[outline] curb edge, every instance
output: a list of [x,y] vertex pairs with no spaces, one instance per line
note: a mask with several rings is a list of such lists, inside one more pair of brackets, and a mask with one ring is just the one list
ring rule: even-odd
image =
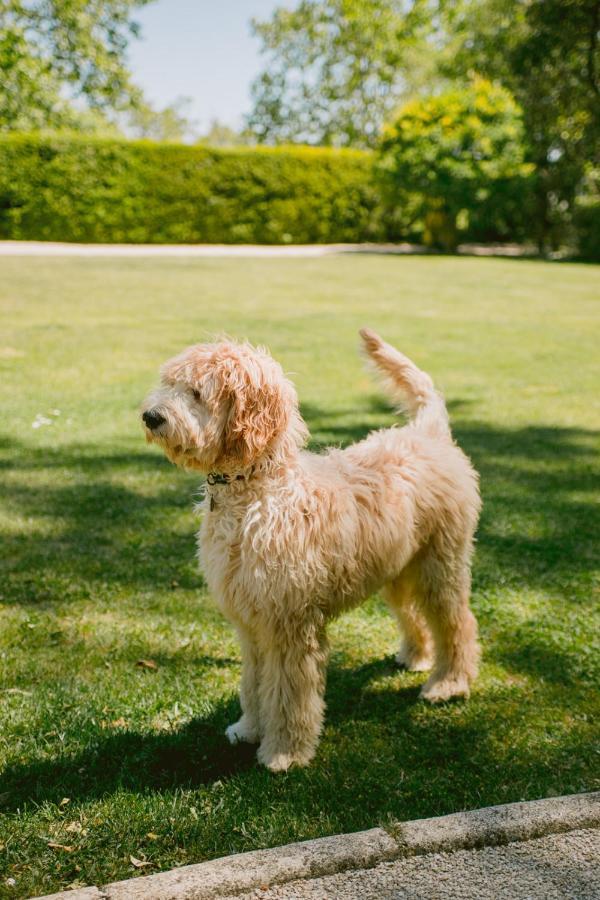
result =
[[387,829],[375,828],[360,832],[336,835],[264,850],[252,851],[96,887],[89,887],[52,894],[37,900],[208,900],[245,893],[265,885],[271,886],[301,879],[313,878],[345,871],[374,867],[380,863],[404,857],[465,849],[474,849],[536,838],[549,834],[600,826],[600,791],[489,807],[437,817],[394,824]]

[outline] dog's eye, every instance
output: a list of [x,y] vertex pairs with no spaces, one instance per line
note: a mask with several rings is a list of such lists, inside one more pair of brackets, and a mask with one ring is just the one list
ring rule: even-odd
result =
[[197,390],[192,390],[192,392],[194,399],[198,402],[200,401],[201,397],[201,395],[199,391]]

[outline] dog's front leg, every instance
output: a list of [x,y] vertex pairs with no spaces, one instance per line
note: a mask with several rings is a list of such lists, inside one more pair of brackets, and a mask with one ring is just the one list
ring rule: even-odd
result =
[[324,633],[318,634],[315,629],[301,629],[301,634],[295,635],[288,630],[284,633],[272,635],[268,645],[262,648],[263,659],[259,689],[261,734],[262,739],[257,755],[259,761],[273,771],[284,771],[293,765],[307,765],[314,756],[323,722],[324,706],[325,671],[327,656],[327,647]]
[[258,648],[250,633],[238,626],[238,634],[240,639],[242,658],[242,672],[240,690],[240,699],[242,710],[241,718],[227,728],[225,733],[230,743],[235,744],[241,741],[252,743],[258,743],[260,736],[259,704],[258,687],[260,676],[260,660]]

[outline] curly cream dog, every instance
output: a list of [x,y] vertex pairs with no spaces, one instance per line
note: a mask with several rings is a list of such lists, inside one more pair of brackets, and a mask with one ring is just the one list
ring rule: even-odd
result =
[[370,330],[360,331],[369,358],[410,417],[409,425],[377,431],[352,446],[315,455],[301,450],[309,434],[299,411],[296,390],[266,350],[231,341],[194,345],[162,366],[162,385],[146,399],[143,415],[147,440],[160,444],[171,462],[208,474],[199,541],[200,558],[212,595],[238,632],[242,650],[241,719],[226,730],[230,741],[259,742],[258,760],[275,771],[309,763],[315,754],[324,714],[327,621],[380,589],[401,627],[402,641],[397,661],[414,672],[434,668],[420,694],[430,702],[468,694],[478,663],[477,625],[469,608],[470,564],[480,505],[477,474],[451,437],[445,405],[428,375]]

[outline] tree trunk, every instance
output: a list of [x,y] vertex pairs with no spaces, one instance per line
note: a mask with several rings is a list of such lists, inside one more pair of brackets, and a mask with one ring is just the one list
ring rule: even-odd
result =
[[458,244],[459,235],[456,220],[456,216],[442,207],[428,209],[425,215],[425,219],[424,242],[426,246],[452,253],[456,251]]

